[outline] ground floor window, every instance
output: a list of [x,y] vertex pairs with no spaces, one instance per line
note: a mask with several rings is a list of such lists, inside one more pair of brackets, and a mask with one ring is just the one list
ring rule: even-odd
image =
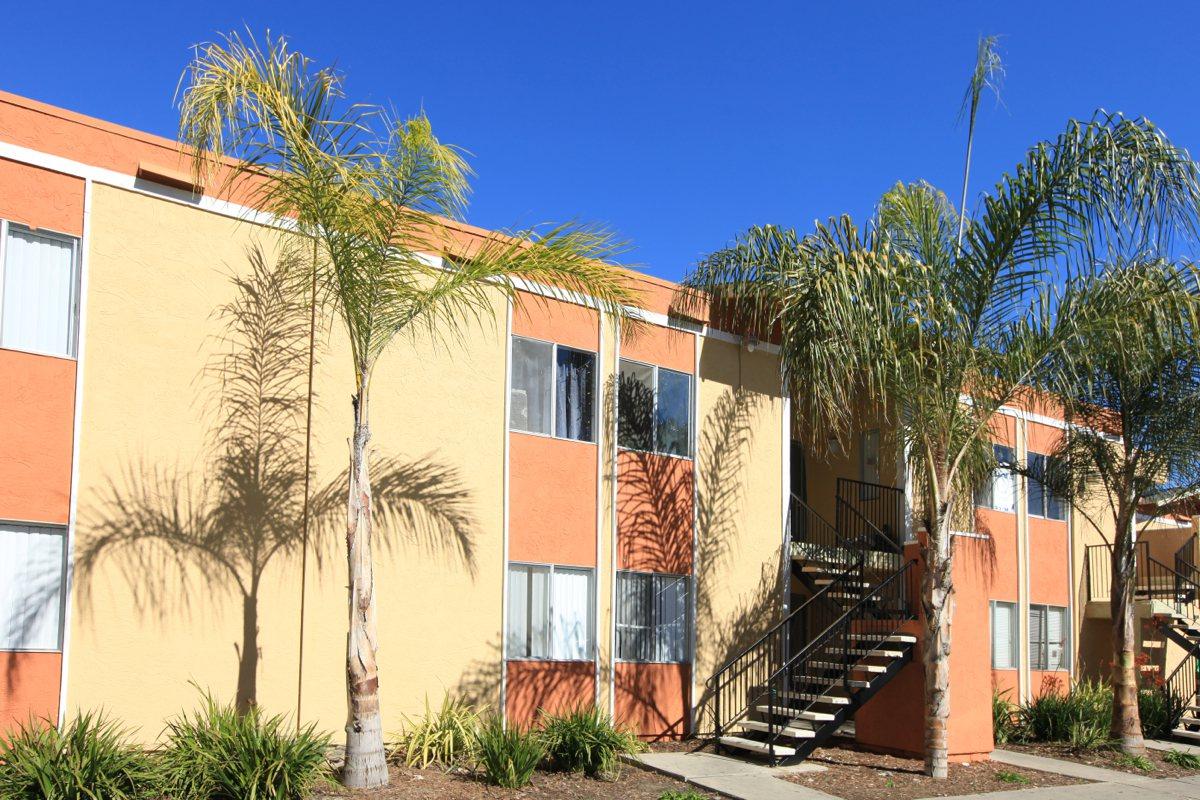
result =
[[627,661],[681,663],[689,660],[691,581],[685,576],[622,571],[617,573],[617,659]]
[[1011,602],[993,601],[991,605],[992,648],[992,669],[1017,669],[1019,658],[1017,645],[1018,617],[1016,604]]
[[509,591],[506,638],[509,659],[591,660],[594,644],[594,598],[592,570],[549,565],[509,564]]
[[1029,610],[1030,670],[1066,670],[1070,668],[1070,658],[1069,635],[1070,626],[1066,608],[1044,605],[1031,605]]
[[43,650],[52,651],[61,649],[64,596],[65,548],[65,529],[60,527],[4,523],[0,521],[0,650]]

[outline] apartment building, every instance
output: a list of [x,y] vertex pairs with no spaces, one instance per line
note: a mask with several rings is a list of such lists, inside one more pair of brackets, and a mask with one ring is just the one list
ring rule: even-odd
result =
[[[377,509],[381,694],[388,731],[447,692],[504,712],[511,723],[530,724],[540,710],[595,703],[651,739],[719,731],[735,746],[763,750],[762,727],[747,662],[768,641],[775,666],[806,664],[831,685],[811,611],[838,593],[840,636],[861,658],[842,698],[816,691],[805,741],[820,742],[831,722],[853,714],[863,743],[909,753],[921,749],[921,682],[912,577],[916,551],[903,471],[870,418],[849,443],[795,443],[776,350],[676,313],[674,284],[635,274],[643,296],[637,329],[620,330],[585,300],[570,303],[535,285],[514,305],[497,293],[492,317],[458,341],[402,340],[383,358],[373,383],[372,442]],[[0,92],[0,663],[0,728],[102,706],[154,740],[166,718],[198,702],[197,686],[337,731],[344,721],[345,586],[341,498],[350,424],[351,360],[336,319],[322,321],[315,373],[312,436],[314,524],[307,539],[300,532],[308,319],[270,283],[280,255],[273,223],[227,195],[193,185],[177,143]],[[1085,552],[1097,535],[1036,483],[1002,472],[980,493],[977,529],[960,533],[952,681],[952,758],[980,758],[991,750],[990,697],[994,688],[1025,698],[1077,673],[1085,613]],[[1052,411],[1032,404],[999,415],[995,447],[1021,461],[1045,457],[1066,426]],[[855,590],[839,592],[843,571],[819,545],[824,534],[861,570]],[[240,417],[272,408],[266,432]],[[456,233],[464,245],[487,232],[461,224]],[[778,743],[778,755],[802,757],[803,749]]]

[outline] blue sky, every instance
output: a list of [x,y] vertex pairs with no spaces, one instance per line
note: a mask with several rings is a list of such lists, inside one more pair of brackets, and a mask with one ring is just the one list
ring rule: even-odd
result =
[[777,3],[555,2],[294,2],[114,3],[62,5],[52,16],[35,4],[15,4],[5,12],[6,44],[0,51],[0,88],[155,133],[173,135],[177,119],[171,98],[192,44],[237,27],[286,33],[299,50],[344,70],[351,98],[390,105],[403,114],[424,107],[441,139],[469,149],[478,176],[468,219],[478,225],[509,228],[574,218],[609,223],[635,246],[625,260],[650,273],[677,280],[698,259],[752,224],[775,223],[807,229],[814,219],[847,212],[861,218],[896,180],[930,180],[957,199],[965,130],[955,122],[979,34],[1000,34],[1007,69],[1002,106],[985,101],[978,134],[972,198],[1018,161],[1029,144],[1060,132],[1068,117],[1089,117],[1097,107],[1147,116],[1194,153],[1200,150],[1200,78],[1194,54],[1200,27],[1200,5],[1189,2],[944,2]]

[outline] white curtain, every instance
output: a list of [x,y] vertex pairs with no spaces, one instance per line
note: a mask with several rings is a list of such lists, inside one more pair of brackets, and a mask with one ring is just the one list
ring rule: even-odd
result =
[[559,660],[587,660],[593,656],[589,651],[590,642],[591,576],[588,570],[555,569],[551,582],[551,658]]
[[524,565],[511,565],[509,569],[509,593],[507,619],[507,644],[508,656],[514,658],[545,658],[548,654],[548,588],[549,568]]
[[553,346],[549,343],[515,337],[512,340],[512,367],[510,397],[510,429],[545,434],[551,434],[551,420],[552,360]]
[[0,650],[56,650],[60,648],[64,554],[64,534],[62,529],[40,526],[0,524]]
[[555,436],[582,441],[593,441],[594,397],[594,368],[595,356],[590,353],[559,347],[557,351],[555,415]]
[[1015,613],[1016,609],[1015,604],[1000,602],[994,602],[992,606],[992,651],[993,669],[1017,669],[1016,638],[1014,634],[1016,627]]
[[0,347],[60,355],[74,355],[75,284],[74,247],[70,241],[55,237],[44,236],[11,225],[5,247],[2,294],[4,303],[0,311]]

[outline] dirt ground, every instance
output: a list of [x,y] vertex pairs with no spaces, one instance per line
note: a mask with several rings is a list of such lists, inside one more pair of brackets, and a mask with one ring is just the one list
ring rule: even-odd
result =
[[1119,751],[1109,748],[1100,748],[1088,750],[1073,750],[1069,745],[1040,743],[1038,744],[1004,744],[1002,749],[1060,759],[1123,772],[1157,778],[1168,778],[1199,775],[1200,771],[1180,768],[1163,760],[1164,752],[1147,748],[1146,755],[1155,768],[1149,771],[1142,770],[1126,761],[1122,761]]
[[[511,790],[488,785],[475,776],[461,773],[447,773],[434,769],[420,770],[392,767],[390,785],[380,790],[349,790],[339,787],[332,787],[316,792],[316,798],[353,798],[357,800],[503,800],[658,800],[665,791],[697,791],[677,781],[631,766],[626,766],[616,781],[591,780],[583,776],[539,771],[534,774],[531,785],[521,789]],[[700,797],[716,797],[698,791]]]
[[817,749],[807,761],[829,768],[821,772],[791,774],[784,779],[849,800],[913,800],[917,798],[938,797],[1032,788],[1072,785],[1086,782],[1056,774],[1018,768],[987,761],[964,765],[952,762],[947,780],[935,780],[924,775],[921,760],[863,752],[846,743]]

